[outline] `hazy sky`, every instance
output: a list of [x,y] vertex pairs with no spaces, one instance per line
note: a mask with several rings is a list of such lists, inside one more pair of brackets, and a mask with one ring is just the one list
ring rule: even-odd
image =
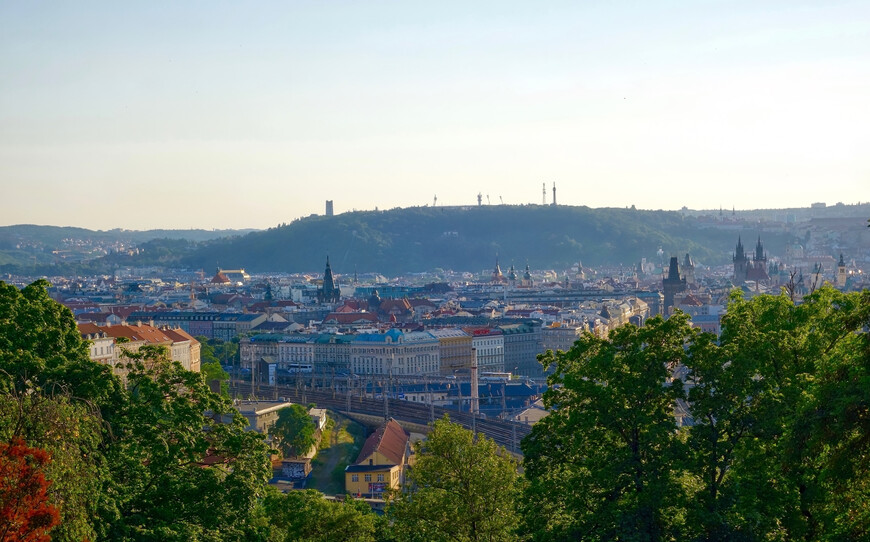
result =
[[855,203],[870,200],[870,1],[714,1],[418,2],[328,1],[294,2],[52,2],[0,0],[0,224],[32,223],[107,228],[267,227],[313,213],[323,214],[325,199],[334,199],[336,212],[415,205],[475,204],[478,192],[494,203],[542,203],[541,184],[556,182],[559,204],[657,209],[806,206],[815,201]]

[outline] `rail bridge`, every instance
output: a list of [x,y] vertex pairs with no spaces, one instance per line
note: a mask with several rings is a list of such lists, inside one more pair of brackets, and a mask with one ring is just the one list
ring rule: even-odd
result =
[[485,435],[507,450],[516,454],[521,454],[519,443],[531,430],[531,426],[515,422],[487,419],[464,412],[460,412],[439,406],[414,403],[391,398],[381,399],[374,399],[348,393],[342,393],[337,390],[320,390],[300,388],[295,386],[270,386],[266,389],[260,388],[258,393],[253,394],[250,382],[238,381],[231,381],[231,395],[245,398],[254,397],[263,400],[276,400],[281,397],[289,401],[303,404],[314,403],[320,408],[326,408],[346,414],[363,414],[385,418],[392,417],[398,420],[425,425],[448,414],[452,422],[457,423],[468,429]]

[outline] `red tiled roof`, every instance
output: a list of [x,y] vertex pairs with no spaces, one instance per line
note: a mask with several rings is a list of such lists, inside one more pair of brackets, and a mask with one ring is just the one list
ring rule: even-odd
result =
[[219,272],[211,279],[210,283],[215,284],[226,284],[231,282],[229,278],[224,274]]
[[138,325],[127,325],[97,326],[93,324],[82,324],[78,326],[81,333],[85,335],[101,332],[105,333],[110,337],[116,339],[122,337],[134,342],[143,341],[150,344],[166,344],[174,341],[161,330],[152,326],[146,324]]
[[332,312],[323,321],[323,323],[352,324],[362,322],[371,322],[373,323],[378,321],[377,316],[373,313],[360,312],[342,313]]
[[367,438],[356,462],[358,464],[362,462],[375,452],[379,452],[386,457],[396,465],[402,465],[406,449],[410,436],[393,418],[384,423]]
[[198,341],[192,336],[182,329],[180,328],[164,328],[160,330],[174,342],[182,342],[189,341],[193,344],[198,344]]

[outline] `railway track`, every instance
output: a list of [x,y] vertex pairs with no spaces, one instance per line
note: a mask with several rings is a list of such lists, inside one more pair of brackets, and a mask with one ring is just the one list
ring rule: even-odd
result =
[[531,432],[531,427],[520,423],[476,417],[467,412],[460,412],[442,407],[415,403],[390,398],[386,403],[383,399],[375,399],[329,390],[300,389],[294,386],[260,386],[257,394],[252,393],[251,384],[247,382],[232,381],[231,386],[231,393],[241,398],[256,397],[261,400],[277,400],[282,397],[289,401],[306,404],[314,403],[319,407],[338,411],[379,416],[389,416],[399,420],[425,425],[448,414],[452,422],[485,435],[511,452],[521,453],[519,445],[522,439]]

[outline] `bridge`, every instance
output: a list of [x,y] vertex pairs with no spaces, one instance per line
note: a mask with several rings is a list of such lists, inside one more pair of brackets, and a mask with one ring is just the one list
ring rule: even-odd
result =
[[276,400],[280,397],[292,402],[303,404],[314,403],[320,408],[327,408],[347,415],[360,414],[385,418],[392,417],[399,421],[404,421],[425,426],[434,420],[442,418],[445,414],[449,415],[451,422],[457,423],[470,430],[487,436],[507,450],[516,454],[522,454],[519,445],[522,439],[531,432],[531,426],[515,422],[489,419],[473,415],[468,412],[460,412],[439,406],[416,403],[395,399],[374,399],[348,393],[341,393],[336,390],[319,390],[307,389],[294,386],[277,386],[259,387],[259,393],[253,394],[250,382],[233,380],[230,387],[232,395],[246,398],[255,396],[262,400]]

